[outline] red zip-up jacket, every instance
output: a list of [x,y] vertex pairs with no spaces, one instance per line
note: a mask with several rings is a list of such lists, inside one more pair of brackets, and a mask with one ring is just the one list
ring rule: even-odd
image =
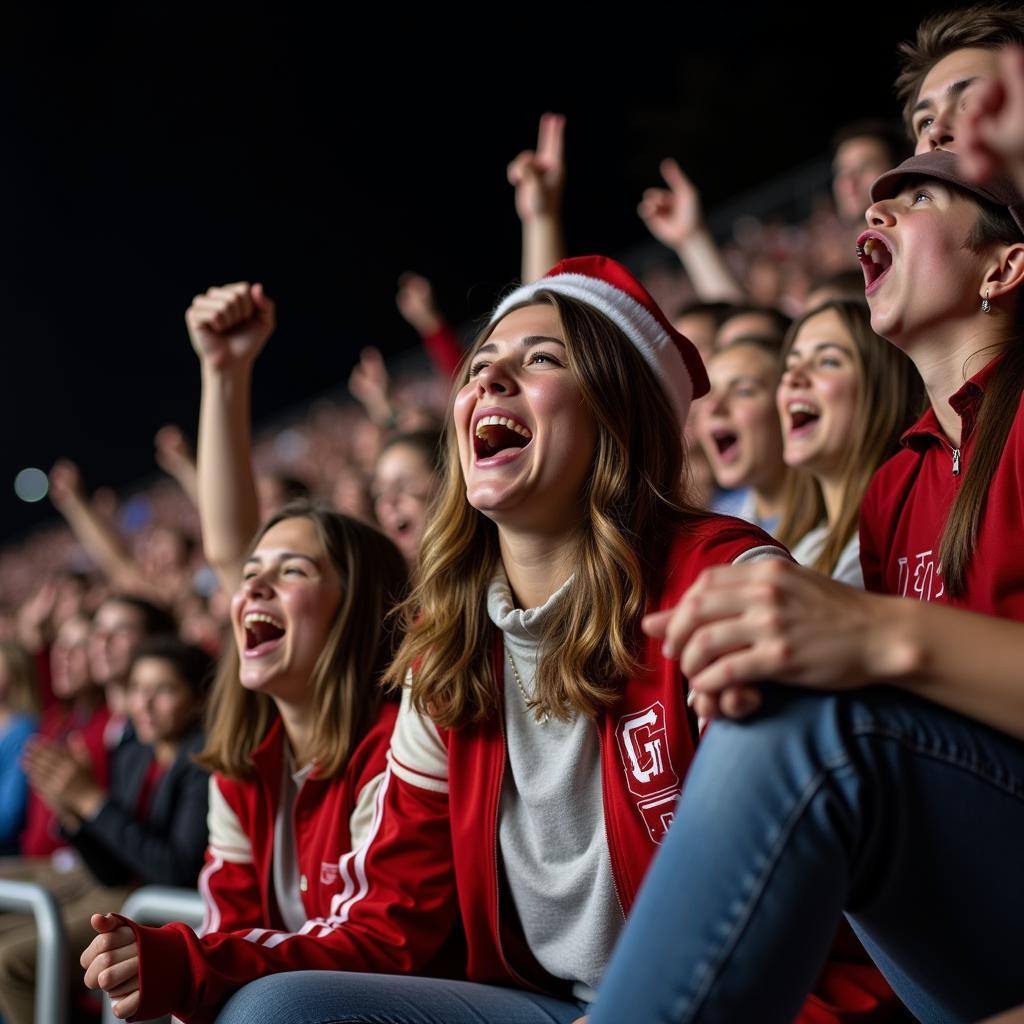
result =
[[[309,922],[299,933],[255,931],[198,937],[182,925],[146,928],[132,923],[140,953],[140,1018],[171,1011],[192,1024],[212,1021],[220,1004],[241,984],[277,970],[330,969],[384,973],[418,973],[436,955],[460,913],[468,942],[467,976],[474,981],[535,988],[565,996],[567,987],[541,970],[504,909],[497,863],[497,828],[502,776],[506,760],[504,732],[498,713],[481,724],[443,731],[415,712],[406,691],[389,752],[387,773],[377,795],[377,813],[365,845],[341,861],[341,872],[352,882],[332,899],[330,913]],[[643,650],[644,670],[625,684],[618,704],[596,718],[601,744],[603,799],[610,857],[622,913],[627,914],[648,865],[670,822],[683,777],[695,751],[696,727],[685,703],[686,687],[677,663],[664,660],[658,640],[647,640]],[[667,576],[663,591],[650,610],[674,606],[704,568],[780,551],[779,546],[754,526],[724,517],[710,517],[690,526],[666,552]],[[859,963],[829,963],[819,989],[830,998],[809,997],[802,1022],[864,1020],[894,997],[865,956]],[[503,679],[500,636],[495,637],[495,679]],[[447,764],[447,776],[430,765]]]
[[944,603],[990,615],[1024,622],[1024,395],[1020,400],[997,467],[990,482],[975,548],[966,568],[964,594],[955,600],[946,593],[938,556],[939,545],[948,514],[975,456],[976,424],[991,377],[1003,358],[994,358],[950,397],[949,403],[961,419],[960,447],[954,449],[944,434],[931,407],[902,438],[903,449],[882,465],[873,477],[862,505],[860,518],[861,558],[866,590]]
[[[248,929],[281,929],[284,925],[275,899],[272,873],[274,832],[284,765],[284,732],[280,719],[276,719],[253,755],[253,775],[237,780],[217,773],[210,778],[210,839],[198,886],[207,908],[200,934]],[[329,912],[331,900],[346,884],[340,873],[340,863],[362,837],[372,818],[373,800],[386,767],[386,753],[397,713],[397,703],[384,702],[377,719],[354,751],[341,777],[323,780],[314,773],[306,779],[296,799],[293,816],[300,875],[300,898],[310,920]]]

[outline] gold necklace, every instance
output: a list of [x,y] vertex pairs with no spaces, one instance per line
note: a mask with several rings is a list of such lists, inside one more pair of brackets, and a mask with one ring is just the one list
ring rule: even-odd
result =
[[[506,643],[503,643],[506,655],[516,683],[522,695],[527,707],[528,711],[532,710],[530,706],[531,704],[531,699],[524,686],[510,651]],[[549,715],[546,709],[536,719],[539,725],[545,725],[549,720]]]

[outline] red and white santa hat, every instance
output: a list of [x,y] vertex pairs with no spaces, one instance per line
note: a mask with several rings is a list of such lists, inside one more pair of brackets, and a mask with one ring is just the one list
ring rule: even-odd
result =
[[644,287],[625,267],[610,258],[599,256],[586,256],[563,260],[537,281],[519,287],[504,298],[493,312],[490,323],[494,324],[514,307],[529,303],[539,291],[548,291],[574,299],[595,309],[609,318],[633,344],[651,369],[676,409],[680,424],[685,424],[691,401],[706,394],[709,389],[707,373],[697,349],[685,336],[675,329]]

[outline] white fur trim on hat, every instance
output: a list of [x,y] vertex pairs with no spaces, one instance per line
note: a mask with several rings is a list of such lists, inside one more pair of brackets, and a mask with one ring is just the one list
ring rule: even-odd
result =
[[571,273],[545,277],[517,288],[499,303],[491,317],[492,326],[513,307],[530,302],[539,290],[549,291],[575,299],[603,313],[629,338],[652,370],[676,410],[681,425],[685,423],[693,395],[693,383],[677,345],[650,311],[619,288],[595,277]]

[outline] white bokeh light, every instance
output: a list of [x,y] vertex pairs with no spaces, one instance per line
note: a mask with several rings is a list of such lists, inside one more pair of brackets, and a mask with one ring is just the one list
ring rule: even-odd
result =
[[47,474],[38,468],[31,467],[21,470],[17,475],[14,482],[14,489],[17,496],[23,501],[31,503],[40,501],[47,496],[49,484]]

